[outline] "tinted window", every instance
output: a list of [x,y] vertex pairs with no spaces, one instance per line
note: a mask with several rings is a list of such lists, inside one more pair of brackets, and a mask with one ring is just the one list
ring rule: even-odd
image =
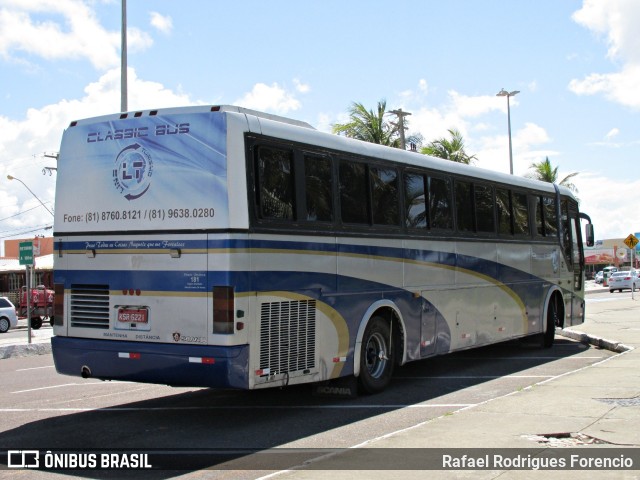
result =
[[498,221],[498,232],[502,235],[511,235],[512,233],[511,219],[512,219],[511,199],[510,190],[497,188],[496,191],[496,209]]
[[332,175],[331,162],[329,158],[323,157],[305,156],[304,160],[305,168],[306,215],[308,221],[324,221],[329,222],[333,220],[332,189]]
[[493,192],[491,186],[478,185],[474,186],[475,207],[476,215],[477,231],[485,233],[495,233],[494,201],[493,200]]
[[425,184],[423,175],[408,173],[404,175],[406,219],[406,226],[410,228],[426,228],[427,225],[425,197]]
[[431,228],[438,229],[453,229],[452,200],[452,189],[450,179],[433,177],[428,177],[429,208],[431,223]]
[[292,161],[292,155],[291,151],[262,147],[258,151],[257,167],[259,188],[259,212],[261,218],[294,219],[294,197]]
[[0,298],[0,308],[11,308],[11,304],[4,298]]
[[557,222],[558,222],[555,198],[551,197],[542,197],[542,205],[544,212],[545,234],[547,236],[557,236],[558,229]]
[[341,161],[339,169],[340,181],[339,179],[340,193],[340,205],[342,221],[348,223],[356,223],[367,224],[369,223],[367,206],[368,202],[366,175],[366,169],[364,164],[360,163],[345,161]]
[[529,221],[528,198],[526,194],[514,192],[512,194],[512,200],[514,223],[514,233],[517,235],[530,235]]
[[569,264],[571,265],[573,261],[571,253],[571,228],[569,218],[569,211],[568,202],[565,198],[561,202],[561,215],[562,237],[562,247],[564,251],[565,258],[567,259]]
[[456,182],[455,186],[456,198],[456,213],[457,227],[459,231],[474,231],[473,212],[473,202],[471,194],[471,184],[466,182]]
[[398,175],[396,169],[377,167],[370,167],[371,191],[372,203],[373,223],[380,225],[399,225]]
[[538,236],[544,236],[543,208],[542,203],[542,197],[535,197],[535,215],[536,231]]

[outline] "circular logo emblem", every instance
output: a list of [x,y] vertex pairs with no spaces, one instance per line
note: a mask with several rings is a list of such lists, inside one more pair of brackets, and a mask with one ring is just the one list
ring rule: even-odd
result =
[[120,151],[115,160],[113,172],[113,182],[115,187],[123,196],[129,200],[133,200],[139,198],[146,193],[150,186],[150,180],[153,170],[153,164],[151,156],[148,150],[136,143],[127,147]]

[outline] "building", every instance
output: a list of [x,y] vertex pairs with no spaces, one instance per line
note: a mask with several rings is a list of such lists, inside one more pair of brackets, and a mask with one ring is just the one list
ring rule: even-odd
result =
[[[585,247],[585,260],[588,278],[590,278],[597,272],[608,266],[614,266],[621,268],[626,266],[630,268],[633,256],[633,268],[640,268],[640,244],[637,245],[634,252],[626,246],[624,242],[624,237],[619,239],[610,239],[597,241],[594,247]],[[640,239],[640,233],[636,233],[635,236]]]
[[4,240],[4,248],[5,256],[0,258],[0,296],[8,296],[13,302],[17,304],[18,292],[22,286],[26,285],[26,267],[19,264],[19,243],[27,241],[32,241],[34,246],[34,260],[35,285],[44,285],[48,287],[53,287],[53,237],[38,237],[34,238]]

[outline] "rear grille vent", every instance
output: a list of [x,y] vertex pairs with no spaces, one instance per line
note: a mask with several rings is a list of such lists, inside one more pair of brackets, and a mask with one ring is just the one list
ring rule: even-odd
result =
[[70,299],[70,323],[72,327],[104,329],[108,329],[110,321],[109,298],[109,287],[106,285],[72,285]]
[[269,371],[268,375],[298,372],[306,373],[315,366],[316,308],[316,300],[304,300],[266,303],[261,304],[260,335],[260,370]]

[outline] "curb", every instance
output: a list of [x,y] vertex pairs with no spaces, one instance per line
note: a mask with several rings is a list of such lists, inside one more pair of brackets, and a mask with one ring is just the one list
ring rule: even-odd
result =
[[40,343],[34,343],[26,345],[11,345],[0,347],[0,359],[3,359],[15,357],[23,357],[35,355],[42,355],[51,353],[51,346],[50,342],[44,342]]
[[592,345],[612,351],[612,352],[621,353],[634,349],[634,347],[628,346],[620,342],[597,337],[583,332],[572,330],[560,330],[556,332],[563,336],[583,343]]

